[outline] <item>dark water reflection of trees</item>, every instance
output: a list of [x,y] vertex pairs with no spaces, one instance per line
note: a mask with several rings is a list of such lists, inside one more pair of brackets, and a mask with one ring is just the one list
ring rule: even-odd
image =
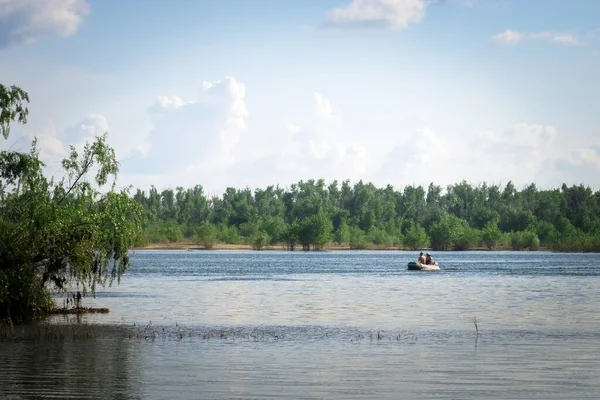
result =
[[93,336],[76,338],[69,337],[48,339],[43,331],[39,338],[28,337],[16,340],[0,340],[0,398],[34,398],[45,397],[62,398],[75,397],[93,399],[132,399],[139,398],[140,364],[137,349],[139,343],[123,336],[110,334],[97,334],[104,328],[96,327]]

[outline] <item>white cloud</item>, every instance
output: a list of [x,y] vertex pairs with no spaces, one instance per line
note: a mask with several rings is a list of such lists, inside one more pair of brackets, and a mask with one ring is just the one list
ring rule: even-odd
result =
[[[286,129],[291,135],[279,135],[275,137],[267,133],[261,135],[259,132],[246,136],[242,144],[247,156],[245,160],[235,163],[229,170],[220,172],[223,181],[227,181],[229,185],[237,185],[241,187],[246,185],[277,184],[288,185],[301,179],[318,178],[358,180],[364,177],[371,167],[370,150],[366,144],[350,138],[346,129],[344,129],[342,115],[332,115],[333,106],[330,101],[319,94],[315,94],[312,104],[316,109],[312,116],[304,120],[301,125],[288,124]],[[312,105],[307,103],[306,109]]]
[[600,166],[600,155],[596,149],[592,148],[584,148],[582,149],[578,149],[571,151],[570,156],[570,160],[573,164],[580,165],[592,165],[597,167]]
[[600,141],[588,147],[582,147],[573,149],[558,157],[557,160],[564,165],[567,165],[577,167],[585,167],[597,170],[600,170]]
[[345,171],[351,177],[355,179],[361,178],[369,169],[371,162],[370,152],[364,144],[359,142],[353,142],[346,145],[343,143],[340,147],[339,159],[337,165],[338,171]]
[[550,35],[550,40],[554,42],[555,43],[561,44],[569,46],[581,46],[585,44],[583,41],[577,38],[571,34],[565,33],[558,33]]
[[65,131],[61,136],[61,138],[67,145],[72,144],[80,144],[91,139],[95,136],[100,136],[109,131],[110,128],[107,120],[105,116],[100,114],[92,114],[75,125],[65,130]]
[[315,158],[320,159],[326,157],[329,153],[332,147],[328,141],[323,140],[319,141],[313,140],[308,141],[309,150],[309,154]]
[[[450,150],[451,144],[440,134],[427,126],[417,130],[409,136],[404,136],[403,140],[392,145],[392,150],[385,154],[378,174],[390,183],[396,184],[410,182],[423,182],[445,180],[447,176],[448,166],[452,160],[454,169],[456,171],[456,161],[457,153]],[[435,175],[439,179],[432,179]]]
[[316,92],[315,91],[314,95],[317,114],[322,117],[327,117],[331,115],[332,113],[332,109],[330,101],[322,96],[320,93]]
[[578,157],[590,162],[595,159],[595,153],[589,150],[572,152],[567,160],[560,154],[569,154],[569,150],[561,149],[557,128],[550,125],[525,123],[518,123],[502,131],[492,131],[477,133],[436,131],[427,127],[417,130],[412,134],[399,141],[390,143],[392,150],[383,156],[381,165],[372,178],[382,184],[391,183],[395,185],[418,184],[426,185],[430,182],[443,185],[459,182],[464,179],[471,182],[504,182],[511,180],[518,185],[536,182],[546,185],[557,185],[557,176],[569,176],[560,174],[565,164],[574,164],[574,158]]
[[174,96],[158,96],[156,102],[149,107],[148,111],[152,113],[159,113],[168,110],[176,109],[181,107],[185,104],[181,98],[177,96],[173,95]]
[[221,141],[226,151],[230,151],[232,147],[239,143],[241,133],[246,130],[246,118],[248,114],[244,98],[246,93],[245,85],[236,81],[233,77],[229,77],[224,80],[213,83],[203,82],[203,85],[208,84],[212,85],[205,89],[209,96],[224,96],[229,103],[227,117],[225,126],[221,130],[220,135]]
[[470,151],[465,155],[478,169],[472,175],[479,175],[481,180],[488,180],[492,179],[499,180],[508,177],[514,181],[523,183],[536,181],[537,177],[542,173],[545,163],[559,154],[560,150],[557,146],[558,133],[555,127],[549,125],[525,123],[518,123],[500,133],[492,132],[486,132],[474,138],[469,147]]
[[286,125],[286,130],[291,133],[294,134],[300,132],[301,128],[300,126],[290,123]]
[[589,185],[596,188],[600,186],[600,142],[596,142],[596,144],[586,147],[563,151],[555,157],[550,157],[545,160],[542,170],[539,176],[540,183],[550,186],[556,186],[560,183],[573,184],[582,184]]
[[523,40],[524,36],[522,33],[514,31],[508,29],[494,36],[492,39],[496,44],[507,44],[512,45],[520,43]]
[[177,96],[160,96],[148,109],[153,118],[153,128],[149,133],[145,143],[139,144],[138,151],[125,158],[124,170],[145,174],[156,172],[167,174],[208,172],[213,173],[227,168],[238,161],[236,152],[242,133],[246,131],[246,119],[248,115],[245,100],[245,86],[233,77],[227,77],[222,80],[214,82],[203,82],[197,100],[186,102]]
[[419,23],[424,15],[429,2],[425,0],[352,0],[350,3],[343,7],[333,9],[327,16],[327,23],[334,26],[343,27],[370,26],[378,26],[389,27],[395,29],[405,29],[411,24]]
[[85,0],[0,0],[0,47],[14,44],[31,43],[44,36],[53,35],[66,37],[74,34],[90,11],[90,7]]
[[527,40],[547,40],[553,43],[569,46],[581,46],[585,45],[585,42],[574,35],[569,33],[554,33],[550,32],[528,33],[524,33],[508,29],[492,37],[492,41],[496,44],[501,45],[515,45]]
[[37,146],[40,151],[40,157],[45,163],[51,167],[59,162],[67,153],[66,149],[54,124],[49,123],[43,130],[34,134],[30,132],[25,136],[30,140],[37,139]]

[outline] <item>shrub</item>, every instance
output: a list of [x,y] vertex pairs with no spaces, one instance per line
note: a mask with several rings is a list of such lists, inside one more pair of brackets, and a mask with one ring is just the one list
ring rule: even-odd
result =
[[349,229],[349,244],[351,249],[364,249],[368,248],[368,244],[365,233],[360,228],[352,225]]
[[203,246],[204,248],[209,249],[213,248],[217,240],[217,230],[213,225],[208,222],[202,222],[196,229],[196,237],[197,243]]
[[540,247],[540,243],[539,239],[536,234],[532,231],[520,231],[516,232],[510,232],[511,249],[516,250],[527,249],[532,250],[538,250]]

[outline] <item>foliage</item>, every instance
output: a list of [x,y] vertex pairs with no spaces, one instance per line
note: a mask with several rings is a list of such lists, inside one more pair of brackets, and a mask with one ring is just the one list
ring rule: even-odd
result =
[[[16,168],[18,184],[2,192],[2,203],[0,243],[2,250],[1,271],[21,271],[21,283],[11,280],[0,283],[9,287],[7,297],[0,298],[0,302],[13,315],[23,315],[38,310],[47,309],[52,305],[46,301],[38,304],[35,299],[41,299],[47,296],[47,283],[58,290],[66,290],[70,283],[80,284],[84,293],[89,289],[94,293],[97,285],[111,284],[114,279],[119,280],[129,264],[129,249],[134,245],[138,236],[142,211],[140,206],[124,192],[118,193],[114,191],[114,183],[110,191],[102,194],[84,177],[95,164],[99,167],[94,182],[99,186],[106,184],[110,175],[116,176],[117,170],[114,152],[107,146],[103,135],[90,145],[86,145],[81,156],[72,147],[70,157],[62,161],[67,176],[56,184],[43,176],[43,164],[39,159],[35,140],[24,168]],[[3,152],[0,157],[4,161],[3,172],[11,170],[11,154]],[[37,285],[40,289],[32,290]]]
[[334,242],[338,244],[340,244],[345,243],[350,241],[350,232],[349,227],[346,221],[342,220],[337,228],[334,233]]
[[0,132],[5,139],[9,136],[11,122],[16,121],[23,124],[27,123],[28,109],[26,105],[29,102],[29,98],[27,93],[19,87],[13,85],[9,87],[0,84]]
[[240,236],[237,227],[233,226],[228,226],[223,223],[216,228],[218,232],[218,237],[221,242],[229,244],[237,244],[241,242]]
[[542,245],[547,246],[559,240],[560,235],[557,230],[555,226],[550,222],[541,220],[543,221],[537,221],[535,225],[535,231]]
[[[504,186],[482,184],[474,186],[464,181],[444,188],[430,184],[426,191],[422,186],[406,186],[397,190],[388,185],[379,189],[370,183],[360,181],[352,185],[349,181],[325,183],[322,179],[296,182],[287,191],[275,185],[256,190],[228,188],[221,197],[207,197],[199,184],[190,189],[165,190],[159,193],[153,186],[148,192],[138,191],[134,197],[146,209],[147,231],[153,223],[164,224],[175,219],[184,234],[189,234],[190,228],[206,221],[218,226],[219,233],[217,240],[232,243],[253,243],[257,234],[262,231],[268,233],[269,245],[286,244],[291,249],[303,242],[303,248],[315,247],[305,230],[307,218],[317,215],[326,215],[333,227],[333,234],[329,239],[338,244],[349,244],[351,248],[368,248],[372,246],[400,246],[405,248],[416,249],[430,246],[435,249],[467,249],[483,246],[490,248],[512,248],[512,232],[534,232],[540,241],[539,246],[552,249],[594,249],[595,237],[600,236],[600,194],[582,185],[541,190],[531,183],[520,190],[510,181]],[[536,247],[536,241],[532,238],[527,248]],[[521,246],[520,239],[515,237],[515,246]],[[306,234],[300,241],[300,233]]]
[[167,221],[163,224],[153,224],[146,228],[145,234],[143,236],[143,242],[150,243],[175,243],[183,239],[183,233],[181,232],[181,228],[175,221],[171,220],[172,221]]
[[351,249],[366,249],[368,246],[368,244],[365,233],[360,228],[356,226],[349,227],[349,244]]
[[482,240],[485,245],[491,250],[494,248],[497,243],[502,237],[502,233],[498,227],[498,220],[492,220],[487,223],[484,228],[482,232]]
[[259,225],[260,229],[258,235],[264,238],[267,238],[267,242],[264,245],[269,244],[273,245],[277,243],[281,242],[285,240],[286,234],[288,227],[283,217],[279,216],[268,216],[261,220]]
[[511,244],[512,249],[515,250],[527,249],[532,250],[538,250],[540,247],[540,241],[537,235],[532,231],[520,231],[518,232],[513,232],[510,234]]
[[426,233],[424,228],[417,224],[412,223],[405,236],[405,243],[411,250],[415,250],[423,248],[427,246],[429,242],[429,238]]
[[264,231],[260,231],[256,233],[255,233],[252,238],[252,245],[253,249],[257,250],[261,250],[262,249],[267,245],[269,244],[270,240],[270,238],[268,234]]
[[470,227],[466,221],[462,224],[462,228],[457,232],[453,247],[454,250],[469,250],[473,248],[478,245],[481,240],[481,232],[478,230]]
[[211,223],[207,222],[202,222],[196,229],[196,233],[197,243],[202,245],[205,249],[212,249],[217,241],[217,231],[215,227]]
[[[105,133],[78,151],[72,145],[68,157],[62,161],[65,176],[57,182],[44,176],[44,164],[40,159],[35,139],[29,153],[6,151],[0,152],[0,276],[0,315],[20,318],[41,311],[47,311],[52,307],[51,290],[67,290],[75,284],[84,294],[89,290],[94,293],[98,285],[112,284],[114,280],[118,281],[129,265],[129,251],[139,239],[143,209],[125,190],[118,193],[115,189],[118,166],[113,149],[107,145]],[[24,123],[27,112],[22,102],[29,100],[26,93],[14,87],[7,91],[4,86],[0,86],[0,123],[5,137],[9,134],[8,125],[15,119]],[[108,191],[100,190],[108,184]],[[87,177],[95,172],[93,179]]]
[[302,244],[305,249],[309,249],[310,245],[317,249],[321,249],[325,243],[331,239],[331,234],[333,230],[333,225],[330,218],[323,213],[318,213],[302,219],[300,222],[298,233],[298,241]]

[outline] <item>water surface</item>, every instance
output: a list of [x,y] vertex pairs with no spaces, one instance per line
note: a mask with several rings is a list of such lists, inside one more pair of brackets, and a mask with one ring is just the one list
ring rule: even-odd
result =
[[[442,271],[408,271],[405,264],[417,256],[411,252],[361,252],[139,251],[132,256],[132,266],[119,286],[101,290],[96,299],[86,298],[87,305],[111,308],[110,314],[84,316],[82,322],[91,334],[65,338],[0,342],[0,396],[11,398],[68,397],[101,398],[200,398],[223,399],[264,398],[314,399],[413,398],[596,398],[600,392],[600,353],[596,348],[600,338],[599,292],[600,266],[596,255],[531,252],[442,252],[434,254]],[[65,323],[60,316],[52,322]]]

